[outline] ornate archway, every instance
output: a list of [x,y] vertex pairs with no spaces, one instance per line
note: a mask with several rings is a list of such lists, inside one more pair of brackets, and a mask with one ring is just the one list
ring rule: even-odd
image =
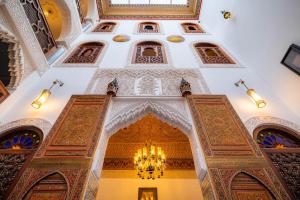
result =
[[66,178],[60,173],[58,172],[54,172],[54,173],[47,175],[39,180],[39,181],[32,186],[22,199],[27,200],[37,198],[41,200],[52,199],[60,200],[64,200],[67,198],[68,186]]
[[272,200],[275,199],[273,195],[266,186],[254,177],[244,172],[240,172],[234,176],[232,181],[231,184],[231,195],[233,200],[248,199]]
[[268,125],[263,125],[256,128],[253,133],[254,139],[258,144],[272,165],[273,169],[284,184],[288,191],[291,198],[296,199],[300,196],[300,190],[299,192],[300,184],[300,176],[299,178],[300,170],[300,138],[297,132],[283,126],[274,124],[266,124]]
[[0,186],[0,199],[7,197],[7,196],[14,186],[14,185],[18,180],[22,173],[28,165],[34,154],[43,141],[43,133],[40,129],[33,126],[25,126],[9,130],[1,134],[0,141],[1,141],[0,146],[1,169],[0,178],[1,181]]
[[[6,63],[1,63],[1,67],[3,71],[3,74],[1,70],[1,72],[0,76],[2,81],[4,86],[9,90],[13,90],[17,88],[21,81],[24,73],[24,66],[23,55],[20,43],[19,42],[13,34],[8,31],[5,30],[0,27],[0,42],[2,47],[2,44],[4,48],[1,47],[2,51],[4,50],[5,55],[1,54],[7,57],[5,58],[1,58],[1,62],[4,62],[6,59]],[[4,82],[2,79],[3,78],[7,79]]]

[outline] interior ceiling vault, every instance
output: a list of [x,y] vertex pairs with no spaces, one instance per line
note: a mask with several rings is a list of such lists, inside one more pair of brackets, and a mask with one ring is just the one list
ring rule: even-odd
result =
[[199,18],[200,11],[202,0],[143,0],[139,1],[135,0],[97,0],[97,4],[99,16],[100,19],[175,19],[198,20]]
[[167,169],[194,169],[193,159],[190,144],[187,136],[178,129],[171,126],[152,115],[148,115],[143,118],[135,123],[127,127],[120,130],[110,138],[108,144],[105,157],[104,165],[104,169],[134,169],[133,164],[133,157],[136,152],[139,148],[142,148],[146,141],[150,141],[157,146],[161,146],[165,153],[167,158]]

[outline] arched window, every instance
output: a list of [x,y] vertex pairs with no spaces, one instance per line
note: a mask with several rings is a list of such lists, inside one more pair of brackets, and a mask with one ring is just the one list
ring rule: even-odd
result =
[[85,43],[76,48],[70,56],[66,59],[64,63],[95,63],[102,50],[104,46],[104,44],[99,42],[88,42],[90,43]]
[[245,173],[241,172],[236,175],[233,179],[231,183],[231,190],[232,200],[249,199],[271,200],[275,199],[271,192],[264,186],[264,184],[259,181],[255,178]]
[[137,44],[134,51],[134,54],[132,62],[134,64],[142,63],[147,64],[154,64],[167,63],[166,55],[165,54],[163,45],[157,42],[153,41],[145,41]]
[[1,166],[0,181],[1,179],[0,195],[0,199],[5,199],[5,197],[13,187],[13,184],[16,179],[24,169],[27,163],[30,162],[31,158],[42,142],[43,138],[42,132],[40,129],[33,127],[23,127],[12,130],[5,133],[1,134],[0,141]]
[[139,23],[138,28],[138,33],[159,33],[160,31],[159,25],[157,23],[151,22],[141,22],[143,23]]
[[287,129],[275,126],[268,126],[266,127],[261,127],[257,128],[254,132],[254,137],[256,141],[265,154],[270,160],[273,164],[273,166],[277,172],[277,173],[288,190],[292,199],[297,199],[300,195],[300,175],[300,137],[295,133]]
[[181,25],[185,32],[186,33],[205,33],[203,29],[197,24],[193,23],[182,23]]
[[235,64],[235,62],[218,46],[214,44],[208,43],[195,43],[194,46],[203,63],[206,64]]
[[114,29],[116,25],[116,23],[112,22],[103,22],[105,23],[98,24],[96,27],[93,31],[94,32],[112,32]]

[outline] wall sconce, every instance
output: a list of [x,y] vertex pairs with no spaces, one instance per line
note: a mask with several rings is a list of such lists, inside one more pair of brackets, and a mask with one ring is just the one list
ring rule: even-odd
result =
[[54,86],[58,84],[59,87],[61,87],[65,84],[63,82],[57,79],[56,79],[52,84],[49,89],[44,89],[38,97],[33,101],[31,105],[32,105],[33,108],[38,109],[45,103],[51,94],[51,90]]
[[246,82],[242,80],[242,79],[235,83],[236,84],[234,85],[238,87],[242,85],[246,88],[247,91],[246,92],[250,97],[254,103],[255,103],[258,108],[262,108],[266,106],[266,102],[258,95],[254,89],[249,89],[245,83]]
[[222,14],[224,19],[226,19],[226,20],[231,18],[232,16],[231,12],[223,10],[224,11],[221,11]]

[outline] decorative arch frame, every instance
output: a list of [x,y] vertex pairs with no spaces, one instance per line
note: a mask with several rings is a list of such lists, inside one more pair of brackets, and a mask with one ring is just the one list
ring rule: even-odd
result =
[[[115,33],[119,26],[119,22],[111,21],[103,21],[100,23],[96,23],[96,24],[89,33],[98,34],[111,34]],[[95,31],[97,27],[101,25],[105,24],[108,23],[114,24],[112,30],[110,31],[102,31],[104,32]]]
[[[108,47],[108,42],[107,42],[103,40],[96,40],[98,41],[92,40],[85,40],[87,41],[82,41],[76,44],[65,54],[59,60],[55,66],[56,67],[99,67],[100,64],[103,58]],[[94,63],[65,63],[65,59],[66,61],[74,52],[75,54],[76,49],[83,45],[87,43],[94,43],[92,42],[98,43],[102,43],[103,45],[103,46],[99,54]]]
[[[162,67],[171,67],[172,65],[171,55],[169,49],[168,45],[166,42],[154,39],[148,38],[150,39],[138,40],[133,43],[132,42],[131,48],[128,55],[127,62],[127,67],[139,68],[143,67],[144,68],[151,67],[149,68]],[[165,58],[167,62],[165,63],[155,63],[151,64],[139,63],[132,63],[132,61],[135,56],[136,48],[138,44],[142,43],[143,42],[155,42],[161,44],[161,45],[163,48],[163,52],[165,56]]]
[[300,126],[290,121],[283,119],[271,116],[256,116],[249,119],[244,123],[249,132],[249,133],[253,134],[253,138],[257,137],[256,136],[254,133],[257,128],[264,126],[273,126],[271,127],[277,126],[278,128],[285,129],[289,130],[289,131],[297,134],[299,138],[300,134]]
[[[34,132],[35,140],[35,145],[32,145],[32,147],[26,148],[20,147],[20,150],[14,150],[13,146],[6,148],[1,149],[1,157],[4,162],[2,167],[4,172],[0,175],[1,180],[3,179],[5,186],[0,189],[1,193],[0,198],[3,197],[2,195],[4,192],[4,200],[8,196],[16,183],[22,176],[22,175],[28,166],[35,152],[39,149],[42,144],[42,142],[45,137],[42,130],[38,127],[33,125],[24,125],[6,129],[0,134],[0,138],[4,140],[7,136],[10,141],[13,137],[13,144],[10,145],[26,146],[26,139],[22,141],[18,136],[18,141],[15,141],[16,136],[21,135],[23,138],[26,137],[26,132],[25,135],[19,133],[26,131]],[[13,165],[7,164],[8,163],[13,163]],[[25,144],[18,144],[23,142]]]
[[26,126],[31,126],[39,128],[43,133],[44,137],[42,138],[45,139],[49,132],[52,127],[52,125],[49,121],[39,118],[26,118],[22,119],[10,122],[1,126],[0,127],[0,136],[2,136],[2,134],[8,131],[18,128]]
[[98,180],[99,180],[101,172],[107,145],[110,137],[115,134],[119,130],[129,125],[134,123],[148,114],[153,114],[159,119],[168,124],[172,126],[180,129],[189,139],[194,161],[195,165],[195,169],[197,173],[199,180],[203,180],[207,172],[206,171],[207,168],[204,161],[204,158],[200,149],[200,144],[197,138],[197,133],[193,130],[193,126],[190,117],[183,116],[179,111],[174,108],[174,105],[170,106],[167,102],[157,102],[157,99],[150,100],[146,99],[139,99],[137,103],[131,103],[127,101],[122,101],[126,106],[114,113],[110,111],[105,121],[105,125],[98,146],[96,155],[98,155],[93,164],[93,173]]
[[146,114],[153,114],[158,118],[174,127],[179,128],[182,132],[187,134],[191,134],[192,130],[192,125],[183,115],[173,108],[166,104],[160,104],[154,101],[146,100],[146,101],[127,106],[123,109],[106,123],[105,127],[105,131],[109,137],[111,136],[119,130],[128,126],[143,118]]
[[11,77],[9,85],[6,87],[9,91],[13,91],[14,90],[18,87],[22,80],[24,72],[24,58],[22,49],[20,43],[14,35],[10,32],[0,25],[0,41],[2,41],[9,44],[8,52],[9,56],[9,63],[8,70],[10,73],[10,77]]
[[[204,35],[208,34],[204,28],[203,29],[203,25],[198,24],[200,23],[194,22],[189,22],[185,21],[187,22],[183,22],[179,24],[180,28],[182,32],[182,34],[191,35]],[[185,24],[192,24],[198,27],[201,31],[202,32],[198,31],[200,32],[187,32],[185,28],[184,27]]]
[[270,193],[272,195],[275,197],[279,196],[274,192],[275,188],[272,188],[268,185],[270,184],[267,184],[265,180],[263,180],[252,173],[250,172],[252,171],[244,170],[239,170],[232,174],[232,175],[229,180],[229,193],[232,199],[232,192],[231,187],[232,189],[232,183],[235,177],[240,173],[244,173],[252,177],[262,184]]
[[[161,23],[154,21],[140,21],[135,24],[134,32],[133,32],[134,34],[143,35],[163,35],[164,33],[163,27],[162,27]],[[141,25],[145,24],[147,23],[152,24],[157,26],[157,32],[145,32],[141,31]]]
[[48,176],[50,176],[56,173],[60,174],[65,180],[67,184],[67,190],[66,199],[70,198],[69,197],[70,189],[70,184],[68,179],[63,173],[58,170],[54,170],[54,171],[46,173],[39,174],[39,178],[38,179],[34,179],[34,181],[33,181],[28,185],[27,186],[25,189],[23,195],[22,193],[21,199],[23,199],[28,193],[31,189],[32,188],[39,182]]
[[[194,55],[198,61],[200,69],[201,68],[230,68],[243,67],[243,65],[225,48],[221,45],[220,44],[213,41],[207,40],[200,40],[192,42],[190,46]],[[195,45],[199,43],[209,43],[216,46],[224,52],[227,57],[235,63],[233,64],[224,64],[220,63],[216,64],[212,64],[204,63],[201,58],[195,46]]]

